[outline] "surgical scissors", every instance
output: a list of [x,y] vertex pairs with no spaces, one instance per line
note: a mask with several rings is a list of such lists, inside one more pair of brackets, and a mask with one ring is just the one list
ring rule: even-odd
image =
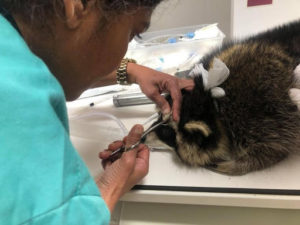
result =
[[114,156],[118,153],[121,152],[125,152],[131,150],[135,148],[140,144],[142,143],[143,138],[147,137],[145,136],[147,135],[158,127],[162,125],[166,124],[170,117],[168,117],[168,119],[160,121],[160,122],[151,127],[150,127],[144,131],[139,141],[136,143],[127,148],[124,147],[126,146],[123,146],[116,150],[112,152],[110,156],[108,157],[110,158]]

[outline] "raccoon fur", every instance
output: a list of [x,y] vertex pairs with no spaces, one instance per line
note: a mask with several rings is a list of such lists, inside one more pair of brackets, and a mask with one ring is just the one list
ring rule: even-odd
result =
[[[219,87],[225,91],[225,96],[218,98],[213,97],[211,91],[205,89],[201,74],[194,78],[195,86],[192,92],[182,91],[183,96],[179,123],[170,120],[167,126],[161,126],[146,138],[146,143],[154,138],[174,149],[180,159],[187,165],[204,167],[217,172],[230,175],[241,175],[249,172],[263,169],[271,166],[286,158],[291,152],[300,152],[300,65],[300,21],[296,21],[243,40],[228,43],[206,55],[200,62],[206,70],[210,71],[213,59],[217,58],[224,62],[230,72],[229,76]],[[172,104],[170,97],[168,101]],[[160,118],[156,123],[163,119]]]

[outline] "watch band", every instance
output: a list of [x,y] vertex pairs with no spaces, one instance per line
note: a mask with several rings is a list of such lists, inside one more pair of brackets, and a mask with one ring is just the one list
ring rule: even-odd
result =
[[122,59],[121,63],[118,69],[117,68],[116,77],[117,83],[121,85],[130,85],[130,83],[128,81],[127,65],[130,61],[130,63],[136,63],[136,60],[127,58],[123,58],[125,59]]

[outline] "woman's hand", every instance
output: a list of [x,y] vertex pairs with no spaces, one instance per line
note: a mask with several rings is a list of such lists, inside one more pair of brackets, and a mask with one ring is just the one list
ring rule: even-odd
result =
[[128,63],[127,68],[128,78],[130,83],[135,83],[139,84],[141,89],[144,93],[147,96],[157,104],[164,114],[170,113],[171,109],[170,106],[166,100],[161,94],[163,92],[169,92],[173,101],[172,110],[173,118],[175,121],[179,121],[181,102],[182,97],[181,93],[181,89],[192,90],[194,86],[193,80],[181,79],[175,77],[168,74],[157,71],[143,66],[132,63]]
[[126,138],[122,141],[116,141],[109,145],[107,150],[100,152],[99,156],[102,160],[102,164],[104,168],[104,171],[96,182],[100,190],[102,196],[104,200],[107,204],[111,212],[112,212],[115,205],[121,196],[128,191],[148,173],[149,163],[149,151],[146,145],[140,144],[138,147],[123,153],[118,160],[111,160],[109,157],[111,152],[119,148],[124,144],[127,148],[139,141],[141,137],[144,128],[140,125],[135,125],[131,130]]

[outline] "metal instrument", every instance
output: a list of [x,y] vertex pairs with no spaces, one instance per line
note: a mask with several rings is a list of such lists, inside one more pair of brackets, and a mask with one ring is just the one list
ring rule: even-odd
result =
[[160,122],[151,127],[150,126],[147,130],[146,129],[143,133],[139,141],[131,146],[127,148],[124,147],[126,146],[123,146],[120,148],[112,152],[110,156],[109,156],[110,158],[114,156],[120,152],[123,152],[131,150],[135,148],[140,144],[142,143],[143,138],[158,127],[162,125],[165,125],[169,119],[171,116],[171,114],[169,118],[168,116],[168,119],[164,120],[163,120]]
[[[113,98],[113,103],[115,107],[130,106],[148,104],[153,104],[155,103],[144,94],[142,93],[130,93],[128,94],[122,94],[114,95]],[[165,93],[160,94],[165,97],[168,95]]]

